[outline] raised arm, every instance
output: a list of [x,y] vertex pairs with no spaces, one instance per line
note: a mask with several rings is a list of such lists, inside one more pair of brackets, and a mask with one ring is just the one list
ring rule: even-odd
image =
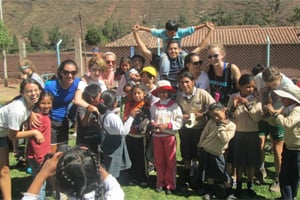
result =
[[214,29],[214,25],[211,23],[206,23],[206,25],[209,29],[205,37],[201,42],[198,47],[193,50],[192,52],[198,54],[199,54],[208,46],[210,37],[212,33],[212,32]]
[[137,31],[133,30],[133,34],[136,42],[138,46],[138,48],[143,55],[145,57],[150,60],[152,60],[152,52],[149,50],[141,39]]
[[151,29],[147,27],[139,25],[140,24],[137,24],[133,26],[133,31],[137,31],[142,30],[142,31],[151,32]]
[[195,31],[205,27],[208,25],[205,23],[202,24],[194,26],[194,29]]

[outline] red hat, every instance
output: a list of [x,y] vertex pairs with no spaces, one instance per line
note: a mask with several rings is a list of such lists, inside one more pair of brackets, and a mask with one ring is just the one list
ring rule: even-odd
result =
[[165,90],[171,93],[176,93],[176,91],[171,85],[169,81],[165,80],[162,80],[157,82],[157,87],[156,89],[152,91],[152,94],[155,96],[157,96],[157,93],[161,91],[165,91]]

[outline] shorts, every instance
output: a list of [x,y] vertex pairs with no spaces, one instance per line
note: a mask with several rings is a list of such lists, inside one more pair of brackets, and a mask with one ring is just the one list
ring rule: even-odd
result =
[[268,136],[266,135],[270,134],[271,138],[275,140],[279,140],[279,141],[283,140],[284,134],[285,131],[283,127],[279,125],[273,126],[268,123],[268,122],[262,120],[258,122],[259,136]]
[[68,142],[69,128],[69,124],[67,119],[65,117],[64,121],[61,122],[53,120],[51,122],[51,145],[59,144],[63,144]]
[[0,148],[3,148],[8,147],[8,143],[7,139],[9,138],[5,137],[0,137]]

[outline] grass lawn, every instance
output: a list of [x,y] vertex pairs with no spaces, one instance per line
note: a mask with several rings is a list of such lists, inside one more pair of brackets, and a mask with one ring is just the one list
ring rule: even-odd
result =
[[[189,190],[188,194],[184,194],[177,191],[174,194],[166,196],[163,192],[161,193],[157,193],[154,191],[155,185],[155,178],[156,180],[155,172],[151,172],[149,180],[149,186],[145,188],[142,188],[138,186],[122,186],[125,193],[125,198],[128,200],[166,200],[175,199],[173,200],[188,199],[202,199],[196,192],[191,189]],[[10,161],[12,180],[13,199],[19,199],[22,197],[22,193],[26,191],[32,180],[30,175],[25,172],[25,169],[15,169],[16,160],[10,152]],[[273,199],[278,197],[281,195],[278,193],[273,193],[269,192],[269,186],[272,182],[272,178],[274,177],[273,156],[271,153],[267,152],[266,155],[266,161],[265,165],[268,172],[268,176],[266,180],[264,185],[255,185],[255,190],[259,196],[252,199]],[[219,194],[223,191],[220,187],[216,187],[217,194]],[[74,145],[74,138],[75,137],[71,136],[70,145]],[[238,199],[249,199],[248,195],[245,195]],[[181,160],[180,154],[178,151],[177,156],[177,160]],[[182,165],[178,164],[178,171],[182,170]],[[242,188],[246,188],[245,183]]]

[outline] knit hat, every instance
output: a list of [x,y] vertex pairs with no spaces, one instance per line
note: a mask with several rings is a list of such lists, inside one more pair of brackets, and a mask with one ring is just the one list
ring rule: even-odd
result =
[[283,98],[287,98],[293,100],[293,101],[298,103],[299,104],[300,104],[300,100],[296,98],[296,97],[289,93],[283,90],[274,90],[274,93],[280,97]]
[[157,73],[156,69],[152,66],[145,66],[147,67],[143,67],[141,74],[144,72],[146,72],[155,77],[157,77]]
[[176,93],[176,91],[171,85],[169,81],[165,80],[162,80],[157,82],[157,87],[156,89],[152,91],[152,94],[155,96],[157,96],[157,93],[162,91],[166,91],[165,90],[171,93]]

